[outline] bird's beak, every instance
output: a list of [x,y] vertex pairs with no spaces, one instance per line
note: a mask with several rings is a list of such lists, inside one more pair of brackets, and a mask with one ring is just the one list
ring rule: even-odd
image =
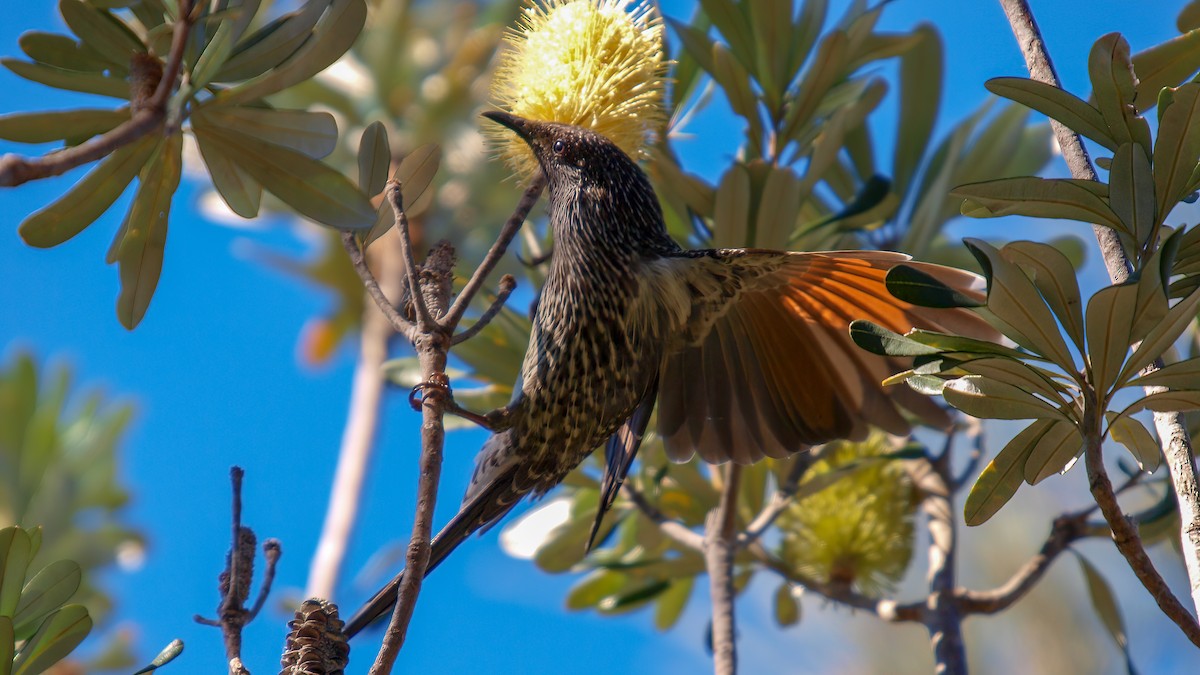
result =
[[509,128],[519,135],[523,139],[527,141],[531,138],[529,135],[531,130],[529,122],[523,118],[501,111],[484,111],[482,116]]

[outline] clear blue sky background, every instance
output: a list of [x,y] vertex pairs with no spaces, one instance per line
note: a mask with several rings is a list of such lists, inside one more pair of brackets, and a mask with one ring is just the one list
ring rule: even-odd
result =
[[[147,558],[141,570],[108,575],[119,602],[118,619],[139,625],[138,643],[146,659],[175,636],[185,639],[188,651],[171,672],[218,672],[224,669],[219,633],[192,623],[193,613],[212,614],[217,601],[215,583],[228,542],[228,467],[236,463],[247,469],[245,520],[261,536],[282,538],[284,549],[278,587],[302,587],[318,533],[344,420],[354,354],[343,348],[330,367],[314,372],[298,365],[294,346],[304,320],[326,309],[329,299],[277,272],[232,254],[239,239],[301,251],[285,227],[245,232],[204,222],[193,201],[202,186],[186,182],[175,201],[164,274],[148,316],[135,332],[126,332],[115,319],[116,272],[102,260],[124,207],[115,209],[75,239],[51,251],[30,249],[15,234],[18,222],[82,175],[77,171],[64,178],[42,181],[0,193],[0,359],[22,348],[73,364],[83,380],[135,398],[140,412],[124,450],[123,472],[135,495],[127,519],[150,534]],[[563,596],[573,577],[545,575],[528,563],[505,557],[492,533],[463,547],[433,576],[422,597],[400,667],[413,672],[614,672],[649,673],[700,672],[710,667],[702,642],[707,609],[695,599],[681,627],[665,635],[656,633],[646,613],[611,620],[562,610]],[[884,11],[884,28],[904,28],[926,20],[939,26],[946,42],[948,85],[939,130],[944,130],[983,101],[985,78],[1026,73],[998,3],[990,1],[896,0]],[[1086,54],[1092,40],[1109,31],[1122,31],[1137,50],[1175,36],[1174,19],[1181,1],[1049,0],[1034,3],[1067,88],[1086,93]],[[412,511],[418,417],[396,400],[388,408],[379,458],[347,569],[358,570],[381,541],[407,537]],[[845,659],[829,652],[850,646],[818,646],[802,626],[783,634],[760,610],[743,610],[743,645],[775,642],[773,649],[743,651],[745,673],[827,671]],[[710,176],[734,149],[726,115],[713,113],[692,127],[698,138],[680,145],[687,167]],[[61,30],[54,2],[6,2],[0,29],[0,54],[18,54],[17,35],[28,29]],[[484,434],[461,431],[450,438],[438,521],[449,518]],[[61,94],[0,71],[0,112],[75,106],[87,97]],[[246,661],[255,672],[273,672],[284,632],[281,614],[266,615],[246,630]],[[1132,627],[1134,647],[1157,644],[1147,633],[1173,629],[1160,618]],[[351,611],[368,592],[347,580],[338,601]],[[1139,650],[1138,659],[1147,672],[1160,672],[1172,658]],[[687,19],[691,4],[666,2],[667,14]],[[354,672],[365,672],[366,650],[359,650]],[[0,141],[0,152],[33,152]],[[886,116],[880,146],[889,145]],[[791,650],[793,657],[780,663],[774,657]]]

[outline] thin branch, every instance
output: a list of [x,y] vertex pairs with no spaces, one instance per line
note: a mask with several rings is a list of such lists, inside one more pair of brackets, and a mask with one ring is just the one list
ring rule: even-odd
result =
[[[340,576],[349,542],[357,522],[364,484],[375,449],[385,388],[385,378],[381,368],[388,357],[389,343],[395,333],[391,323],[371,301],[363,310],[359,354],[354,373],[348,411],[326,513],[319,541],[310,566],[306,597],[332,598]],[[400,256],[394,233],[389,231],[371,249],[372,258],[381,272],[380,292],[385,296],[398,297],[401,291]]]
[[811,467],[815,460],[812,452],[801,452],[794,456],[793,464],[785,478],[779,486],[768,503],[738,537],[738,545],[743,548],[759,538],[794,501],[798,493],[798,485],[805,472]]
[[972,441],[971,448],[967,463],[953,480],[951,488],[956,493],[969,483],[975,474],[982,459],[986,454],[986,437],[981,419],[962,415],[962,423]]
[[907,464],[915,486],[924,495],[920,508],[925,512],[930,541],[928,553],[928,571],[929,593],[926,602],[928,610],[924,619],[930,635],[935,661],[935,673],[965,675],[967,668],[962,631],[963,616],[957,601],[956,562],[957,540],[951,488],[953,480],[950,469],[951,451],[955,435],[952,431],[947,437],[944,451],[936,459],[911,462]]
[[456,345],[475,336],[484,328],[500,313],[516,286],[516,280],[512,275],[506,274],[501,279],[497,296],[489,307],[479,319],[469,327],[452,338],[451,344]]
[[986,591],[975,591],[965,590],[960,592],[960,606],[964,614],[995,614],[1008,608],[1025,595],[1040,581],[1055,559],[1075,541],[1085,536],[1083,525],[1084,514],[1068,514],[1055,519],[1050,534],[1038,553],[1014,573],[1002,586]]
[[418,270],[415,261],[407,215],[404,210],[400,182],[390,179],[385,186],[385,195],[394,212],[395,222],[395,227],[400,236],[400,244],[408,286],[417,319],[417,324],[421,330],[428,331],[434,326],[429,307],[423,294],[419,292],[421,288],[417,280]]
[[461,292],[457,296],[441,324],[451,330],[455,329],[463,317],[471,301],[482,287],[487,277],[497,264],[520,229],[528,214],[539,198],[546,184],[545,174],[539,170],[530,183],[514,211],[502,228],[496,240]]
[[270,593],[277,571],[278,562],[282,554],[281,542],[274,538],[270,538],[263,543],[262,548],[266,566],[258,595],[253,606],[249,611],[247,618],[247,623],[255,619],[263,607]]
[[[1181,412],[1155,412],[1152,417],[1162,444],[1168,469],[1177,498],[1181,521],[1181,548],[1187,570],[1194,610],[1200,614],[1200,486],[1190,438]],[[1026,0],[1000,0],[1024,56],[1032,79],[1061,87],[1042,37]],[[1052,119],[1051,125],[1073,178],[1096,180],[1096,174],[1079,135]],[[1114,230],[1094,224],[1093,229],[1111,279],[1116,284],[1125,282],[1129,277],[1132,266]],[[1156,370],[1163,366],[1161,357],[1149,368]]]
[[712,646],[715,675],[734,675],[737,671],[736,636],[736,624],[734,608],[735,591],[733,581],[733,569],[734,555],[737,549],[737,499],[740,486],[741,465],[730,461],[725,476],[725,481],[717,508],[708,514],[704,539],[705,561],[709,577],[712,608]]
[[167,104],[178,80],[191,27],[196,19],[191,0],[180,0],[178,16],[175,22],[170,50],[153,95],[143,103],[134,100],[131,118],[107,132],[79,145],[39,157],[29,158],[11,154],[0,157],[0,187],[14,187],[30,181],[60,175],[72,169],[102,158],[142,137],[161,126],[167,115]]
[[684,547],[696,553],[703,554],[704,550],[704,537],[682,523],[669,518],[647,500],[645,496],[628,481],[622,484],[622,489],[630,500],[646,517],[659,526],[660,531],[669,538]]
[[413,341],[417,333],[417,326],[402,316],[398,312],[381,290],[378,282],[366,264],[364,253],[354,233],[350,231],[342,231],[341,236],[343,245],[355,270],[363,284],[366,291],[390,323],[396,332]]
[[1111,482],[1103,465],[1102,442],[1098,432],[1091,430],[1085,434],[1084,457],[1091,491],[1112,531],[1114,543],[1138,578],[1157,603],[1163,613],[1175,623],[1194,645],[1200,647],[1200,625],[1176,597],[1154,566],[1143,546],[1134,524],[1126,517],[1117,501]]

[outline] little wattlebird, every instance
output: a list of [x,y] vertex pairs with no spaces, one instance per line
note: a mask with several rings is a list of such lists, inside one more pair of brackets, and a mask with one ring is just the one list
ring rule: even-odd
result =
[[[888,269],[909,259],[898,253],[865,251],[806,253],[748,249],[684,250],[668,236],[656,194],[639,166],[601,134],[576,126],[523,119],[503,112],[485,112],[486,117],[511,129],[530,146],[547,179],[554,246],[515,395],[482,449],[460,511],[433,541],[429,569],[433,569],[470,534],[496,522],[527,494],[546,494],[606,439],[607,464],[596,523],[618,495],[657,401],[658,431],[672,460],[684,461],[696,453],[709,462],[751,463],[764,457],[784,457],[807,446],[841,438],[862,439],[871,424],[898,435],[910,429],[897,404],[925,418],[946,419],[940,407],[903,386],[885,393],[880,383],[893,371],[885,360],[858,349],[849,339],[848,323],[860,317],[900,332],[916,327],[972,335],[988,332],[985,323],[965,309],[921,309],[890,296],[883,282]],[[399,575],[352,617],[345,630],[350,637],[393,606]],[[930,264],[909,263],[969,295],[976,275]]]

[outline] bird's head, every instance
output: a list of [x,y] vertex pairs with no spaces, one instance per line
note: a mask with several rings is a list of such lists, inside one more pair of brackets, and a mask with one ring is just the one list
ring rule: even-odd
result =
[[561,123],[532,120],[499,111],[486,111],[483,116],[510,129],[529,145],[552,187],[578,187],[603,185],[611,180],[627,179],[630,173],[641,174],[636,164],[614,143],[599,133],[583,127]]

